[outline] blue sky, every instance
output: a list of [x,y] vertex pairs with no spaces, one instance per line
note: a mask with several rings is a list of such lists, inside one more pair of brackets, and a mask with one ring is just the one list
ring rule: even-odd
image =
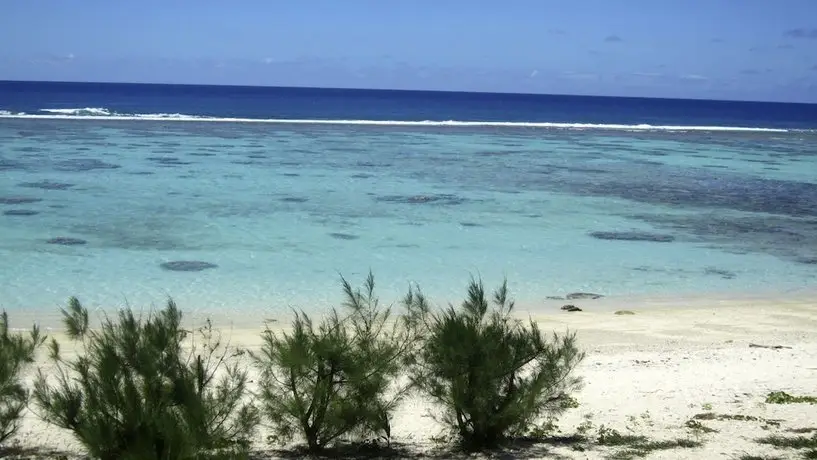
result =
[[817,102],[817,0],[558,0],[412,0],[247,0],[230,2],[211,0],[2,0],[0,12],[0,79],[27,80],[109,81],[416,89],[766,100]]

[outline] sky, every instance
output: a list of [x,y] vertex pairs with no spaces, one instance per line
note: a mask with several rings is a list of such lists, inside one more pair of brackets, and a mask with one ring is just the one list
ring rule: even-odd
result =
[[238,0],[231,2],[214,0],[5,0],[0,3],[0,80],[94,81],[441,90],[781,101],[817,103],[817,0],[502,0]]

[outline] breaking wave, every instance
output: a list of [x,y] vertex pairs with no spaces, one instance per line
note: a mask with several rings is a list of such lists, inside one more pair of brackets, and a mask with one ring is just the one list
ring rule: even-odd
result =
[[118,113],[105,108],[87,108],[78,108],[40,109],[36,114],[0,110],[0,118],[41,119],[150,121],[205,122],[288,124],[391,126],[422,127],[479,127],[530,128],[576,130],[616,130],[639,131],[682,131],[741,132],[770,132],[783,133],[801,130],[774,128],[727,126],[685,126],[638,124],[610,124],[588,123],[476,121],[460,121],[456,120],[440,121],[429,120],[417,121],[387,120],[323,119],[286,119],[264,118],[214,117],[172,113],[158,113],[138,114]]

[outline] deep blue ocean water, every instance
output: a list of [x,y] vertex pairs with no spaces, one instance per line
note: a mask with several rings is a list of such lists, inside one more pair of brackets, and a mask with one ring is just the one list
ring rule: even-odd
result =
[[418,121],[472,121],[654,125],[817,129],[817,104],[802,104],[572,96],[414,91],[217,86],[78,83],[0,82],[0,109],[15,113],[44,114],[43,109],[103,108],[116,114],[182,114],[196,116],[264,119]]
[[804,291],[817,286],[817,105],[493,94],[159,85],[0,82],[0,309],[53,309],[73,294],[96,306],[160,304],[171,294],[183,307],[239,313],[284,311],[291,306],[317,308],[340,298],[339,273],[356,283],[372,268],[384,300],[397,299],[415,281],[440,304],[460,298],[470,275],[480,275],[492,286],[506,276],[521,303],[536,307],[544,298],[582,290],[615,296]]

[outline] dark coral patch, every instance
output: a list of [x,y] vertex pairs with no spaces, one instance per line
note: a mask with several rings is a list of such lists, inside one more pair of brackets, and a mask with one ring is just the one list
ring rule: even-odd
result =
[[79,158],[77,159],[72,159],[59,162],[55,165],[55,170],[70,172],[83,172],[95,170],[100,170],[117,169],[121,167],[115,164],[107,163],[101,160],[84,158]]
[[594,293],[577,292],[575,293],[571,293],[567,294],[565,298],[568,300],[593,300],[598,299],[603,297],[603,295]]
[[21,170],[25,169],[24,165],[17,161],[0,158],[0,171]]
[[737,275],[733,272],[726,270],[713,267],[706,267],[704,270],[704,274],[709,275],[718,276],[724,279],[734,279]]
[[400,195],[384,196],[377,197],[376,201],[393,203],[416,204],[452,205],[458,205],[464,203],[466,199],[450,194],[440,194],[436,195],[420,195],[404,196]]
[[11,210],[7,210],[3,212],[4,215],[11,216],[31,216],[39,214],[39,211],[32,210],[26,209],[13,209]]
[[32,182],[27,182],[18,184],[20,187],[35,188],[46,190],[67,190],[75,186],[75,184],[56,182],[45,180],[44,181]]
[[12,196],[10,197],[0,197],[0,204],[10,205],[27,204],[41,202],[42,200],[41,198],[27,197]]
[[79,238],[67,237],[55,237],[57,238],[52,238],[46,241],[48,244],[68,246],[84,245],[87,244],[87,241]]
[[290,203],[304,203],[309,201],[309,199],[304,197],[300,197],[288,196],[289,197],[284,197],[280,199],[280,201]]
[[160,264],[160,267],[166,270],[173,271],[194,272],[217,268],[219,266],[212,263],[201,261],[170,261]]
[[357,235],[349,234],[345,233],[341,233],[333,232],[328,235],[336,239],[345,240],[355,240],[361,238]]
[[176,157],[148,157],[147,159],[160,165],[165,166],[178,166],[189,165],[193,163],[186,161],[180,159]]
[[617,232],[613,231],[596,231],[589,234],[594,238],[604,240],[634,241],[649,242],[671,242],[675,240],[675,237],[671,235],[650,233],[646,232],[634,231]]

